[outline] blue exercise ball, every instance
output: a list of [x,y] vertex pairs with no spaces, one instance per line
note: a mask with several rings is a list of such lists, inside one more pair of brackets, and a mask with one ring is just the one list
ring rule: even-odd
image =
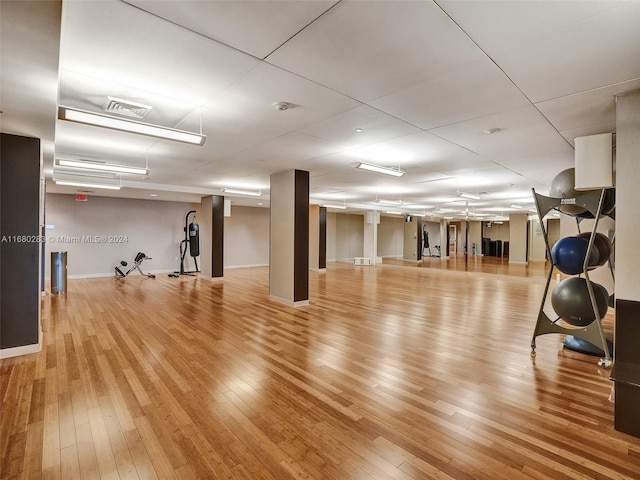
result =
[[[570,236],[562,238],[555,243],[551,251],[552,261],[560,271],[568,275],[573,275],[582,273],[588,247],[588,239],[583,238],[576,236]],[[596,245],[594,244],[591,250],[588,266],[596,266],[599,259],[599,253]]]
[[[554,310],[559,317],[568,323],[575,326],[586,326],[593,322],[596,317],[591,302],[586,281],[586,279],[581,277],[572,277],[562,281],[554,288],[551,298],[551,302]],[[599,318],[603,319],[608,309],[608,300],[609,296],[605,287],[599,284],[592,282]]]

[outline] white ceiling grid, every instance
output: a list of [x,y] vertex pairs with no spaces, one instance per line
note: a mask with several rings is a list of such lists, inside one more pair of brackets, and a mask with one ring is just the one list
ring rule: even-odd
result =
[[[201,126],[208,139],[202,148],[56,121],[55,153],[135,164],[148,159],[151,172],[148,178],[126,177],[121,196],[147,197],[152,190],[160,199],[191,198],[201,194],[220,194],[222,186],[262,189],[268,206],[269,175],[283,169],[299,168],[311,171],[311,198],[329,195],[359,208],[376,208],[375,195],[383,194],[419,204],[451,202],[462,188],[485,192],[474,209],[492,211],[505,208],[505,198],[529,194],[532,187],[544,191],[558,172],[573,165],[573,139],[577,136],[615,131],[615,95],[640,88],[640,1],[472,1],[450,0],[382,1],[284,0],[254,1],[106,0],[98,2],[63,1],[57,93],[59,103],[99,112],[108,95],[153,106],[144,121],[198,132]],[[406,169],[403,179],[385,178],[353,168],[361,160]],[[273,105],[280,101],[289,102],[290,109],[278,112]],[[53,152],[46,152],[47,174],[50,178]],[[14,17],[23,23],[36,22],[23,12]],[[15,129],[21,127],[16,117],[3,115]],[[13,97],[26,96],[15,87],[6,90]],[[49,191],[67,191],[52,184]],[[255,205],[256,200],[233,200]],[[499,129],[489,136],[483,131]]]

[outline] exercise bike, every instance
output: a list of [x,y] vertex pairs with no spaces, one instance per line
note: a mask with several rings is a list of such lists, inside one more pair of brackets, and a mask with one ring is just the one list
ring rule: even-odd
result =
[[[155,274],[146,274],[141,270],[140,266],[143,260],[147,259],[151,260],[151,257],[146,256],[143,252],[139,252],[135,257],[133,265],[124,273],[117,265],[115,268],[115,275],[116,281],[127,276],[134,270],[137,269],[141,275],[146,276],[151,278],[155,278]],[[127,267],[128,263],[123,260],[120,262],[120,266]]]

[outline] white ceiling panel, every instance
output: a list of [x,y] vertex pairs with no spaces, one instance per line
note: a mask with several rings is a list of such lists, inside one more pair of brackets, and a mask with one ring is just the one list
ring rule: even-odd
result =
[[279,0],[261,1],[248,0],[238,1],[216,1],[190,0],[186,9],[183,1],[169,0],[124,0],[128,3],[212,39],[262,59],[335,4],[337,0],[291,0],[283,1]]
[[74,72],[118,84],[140,91],[145,91],[196,105],[207,104],[207,100],[219,90],[229,86],[258,64],[255,58],[224,46],[125,3],[112,0],[97,2],[64,2],[63,7],[63,30],[60,47],[62,68]]
[[393,116],[366,105],[361,105],[355,108],[297,130],[302,133],[345,145],[349,147],[360,147],[390,139],[420,132],[418,128]]
[[[217,93],[211,102],[216,109],[264,123],[281,127],[283,132],[295,130],[359,106],[360,103],[344,95],[266,63],[262,63],[223,91]],[[274,105],[279,102],[288,103],[288,109],[284,111],[277,110]]]
[[574,95],[559,98],[543,102],[537,103],[536,106],[541,112],[561,133],[570,132],[581,132],[582,135],[568,136],[572,144],[576,136],[615,132],[616,122],[615,96],[622,93],[640,89],[640,79],[622,83]]
[[640,2],[574,1],[542,2],[531,1],[517,2],[438,1],[456,21],[516,83],[534,103],[634,79],[640,78]]
[[460,65],[480,59],[483,55],[446,15],[432,2],[347,2],[340,3],[268,57],[267,61],[362,101],[366,102],[406,88],[412,85],[442,74]]
[[528,105],[529,101],[513,84],[496,65],[485,58],[474,62],[461,65],[440,75],[408,88],[391,94],[371,102],[375,107],[404,119],[417,126],[427,129],[450,124],[518,107]]
[[[515,109],[430,130],[431,132],[484,157],[503,164],[507,164],[509,159],[548,153],[563,152],[571,152],[572,148],[566,141],[532,105]],[[500,129],[496,133],[487,134],[483,131],[494,128]]]

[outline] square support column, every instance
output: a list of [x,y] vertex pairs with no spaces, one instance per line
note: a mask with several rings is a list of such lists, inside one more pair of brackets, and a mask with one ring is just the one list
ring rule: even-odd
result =
[[640,350],[638,346],[640,342],[640,258],[637,245],[640,234],[640,224],[637,219],[637,207],[640,203],[640,172],[638,168],[638,159],[640,155],[640,90],[617,97],[616,114],[616,223],[615,264],[616,268],[615,283],[616,314],[615,327],[615,361],[611,376],[615,383],[615,408],[614,425],[615,429],[640,438],[640,415],[637,408],[640,403]]
[[202,198],[201,205],[201,240],[202,244],[201,253],[201,275],[208,278],[219,279],[223,279],[224,263],[224,223],[225,201],[223,196],[207,196]]
[[271,175],[270,200],[270,249],[269,294],[271,299],[293,306],[308,305],[309,296],[309,172],[298,170],[288,170]]

